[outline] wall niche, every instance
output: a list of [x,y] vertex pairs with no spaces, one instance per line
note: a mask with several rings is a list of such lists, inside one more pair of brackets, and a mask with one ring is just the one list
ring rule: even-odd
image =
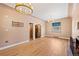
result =
[[12,27],[24,27],[24,23],[22,22],[18,22],[12,21]]

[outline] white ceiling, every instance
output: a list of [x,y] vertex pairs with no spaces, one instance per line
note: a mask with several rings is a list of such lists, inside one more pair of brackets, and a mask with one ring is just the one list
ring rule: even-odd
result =
[[[66,3],[32,3],[33,9],[33,14],[32,15],[40,18],[44,20],[46,20],[50,18],[58,19],[59,18],[67,17],[68,15],[68,4]],[[14,8],[15,6],[15,4],[13,3],[6,3],[6,5],[8,5]]]

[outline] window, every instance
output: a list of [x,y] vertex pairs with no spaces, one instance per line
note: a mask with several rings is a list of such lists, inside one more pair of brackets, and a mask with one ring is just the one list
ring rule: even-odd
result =
[[53,28],[53,32],[57,33],[60,32],[61,32],[61,22],[56,22],[52,23]]

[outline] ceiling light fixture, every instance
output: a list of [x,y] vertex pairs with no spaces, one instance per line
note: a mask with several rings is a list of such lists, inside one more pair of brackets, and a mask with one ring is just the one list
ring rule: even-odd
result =
[[48,22],[52,22],[54,20],[51,18],[46,21]]
[[24,14],[32,14],[33,12],[33,8],[31,4],[32,3],[16,3],[15,7],[16,11]]

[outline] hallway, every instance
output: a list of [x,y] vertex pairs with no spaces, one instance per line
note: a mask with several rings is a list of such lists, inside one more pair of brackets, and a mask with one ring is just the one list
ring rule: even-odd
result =
[[0,51],[0,55],[5,55],[5,56],[9,55],[10,56],[11,55],[16,56],[14,55],[23,56],[67,56],[67,51],[68,45],[67,47],[68,43],[68,40],[66,39],[53,38],[43,37],[45,38],[40,38],[36,40],[34,40],[28,43],[21,44],[15,47],[10,48]]

